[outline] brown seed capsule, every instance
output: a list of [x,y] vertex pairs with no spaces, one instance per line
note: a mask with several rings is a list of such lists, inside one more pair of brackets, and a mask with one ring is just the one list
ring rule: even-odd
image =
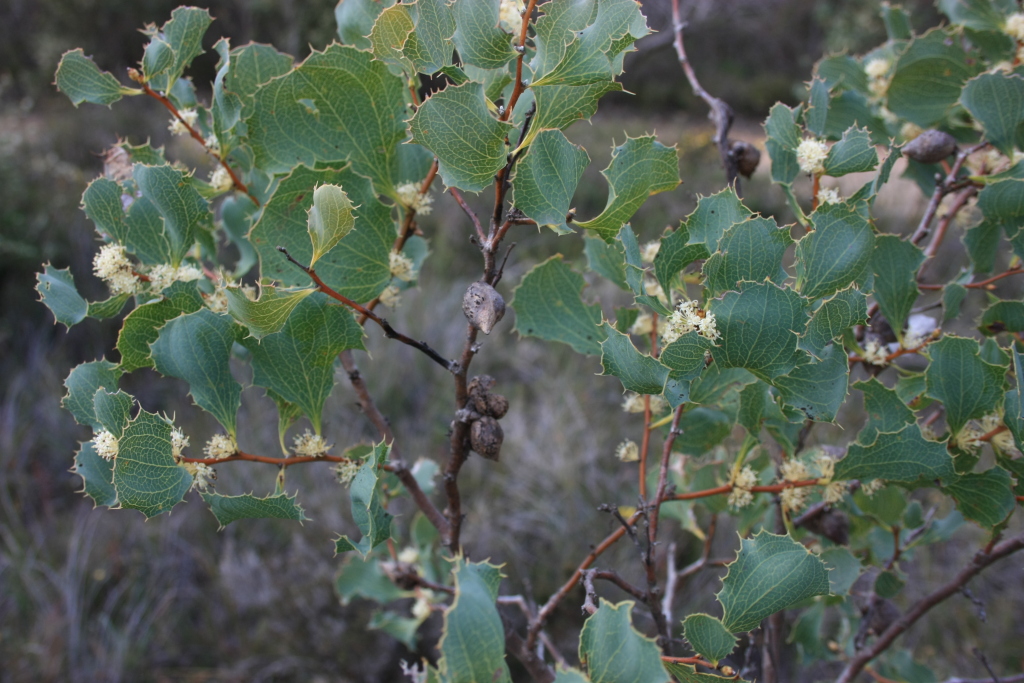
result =
[[503,431],[497,420],[492,417],[485,416],[473,422],[470,433],[470,440],[472,449],[483,457],[495,461],[499,460],[500,450],[503,440]]
[[955,152],[957,148],[956,140],[949,134],[935,129],[928,129],[901,148],[903,155],[913,160],[926,164],[938,163]]
[[761,154],[757,148],[748,142],[737,140],[730,140],[729,145],[730,152],[736,162],[738,173],[749,179],[755,171],[760,162]]
[[463,298],[463,312],[472,325],[487,335],[503,317],[505,312],[505,302],[499,293],[491,286],[483,282],[478,281],[470,285]]
[[507,412],[509,407],[509,403],[506,397],[496,394],[488,394],[486,397],[486,414],[498,419],[502,418]]

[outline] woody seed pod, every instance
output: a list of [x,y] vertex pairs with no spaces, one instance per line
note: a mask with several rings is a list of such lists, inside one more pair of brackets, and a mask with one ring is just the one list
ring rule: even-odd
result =
[[488,394],[486,397],[486,408],[485,413],[497,419],[501,418],[507,413],[509,405],[507,398],[501,395],[495,394]]
[[738,172],[745,177],[749,179],[755,171],[759,164],[761,156],[760,151],[750,143],[738,140],[731,140],[729,143],[729,150],[736,162]]
[[487,335],[503,317],[505,312],[505,302],[499,293],[491,286],[483,282],[478,281],[470,285],[463,298],[463,312],[472,325]]
[[470,433],[470,441],[473,450],[483,457],[495,461],[499,460],[500,450],[503,441],[503,431],[497,420],[492,417],[485,416],[473,422]]
[[902,150],[903,155],[913,160],[926,164],[938,163],[955,152],[957,148],[956,140],[950,134],[934,129],[929,129],[904,146]]

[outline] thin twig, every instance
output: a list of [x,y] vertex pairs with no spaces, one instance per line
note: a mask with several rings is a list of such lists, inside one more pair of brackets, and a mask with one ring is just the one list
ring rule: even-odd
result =
[[384,332],[386,337],[397,340],[422,352],[450,372],[455,372],[458,365],[454,362],[446,359],[424,342],[415,340],[393,329],[386,319],[382,318],[367,308],[340,294],[323,282],[313,269],[304,265],[292,257],[285,247],[278,246],[277,250],[283,254],[288,260],[306,273],[323,293],[351,308],[377,323]]
[[525,45],[530,19],[538,0],[530,0],[523,13],[519,37],[516,49],[519,55],[517,58],[515,84],[508,103],[500,117],[500,121],[508,121],[519,98],[527,86],[523,81],[523,63],[525,55]]
[[469,206],[457,188],[453,187],[449,187],[448,192],[454,198],[458,204],[470,219],[474,226],[479,240],[481,244],[487,240],[486,236],[484,232],[478,216]]

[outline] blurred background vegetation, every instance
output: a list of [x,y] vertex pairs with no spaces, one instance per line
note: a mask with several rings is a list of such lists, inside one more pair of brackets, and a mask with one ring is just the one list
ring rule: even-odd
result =
[[[299,486],[309,521],[301,528],[271,521],[241,522],[222,532],[198,504],[148,522],[133,512],[92,511],[69,467],[78,440],[89,437],[60,406],[63,379],[73,365],[98,358],[114,346],[119,322],[85,322],[67,333],[36,300],[33,275],[44,261],[72,269],[82,293],[102,299],[102,284],[90,275],[97,241],[78,204],[84,186],[101,171],[100,153],[119,137],[168,145],[169,156],[202,165],[194,143],[169,137],[165,112],[146,98],[129,98],[108,111],[88,104],[76,111],[50,84],[61,53],[80,46],[103,68],[121,76],[142,55],[144,23],[165,21],[176,0],[4,0],[0,10],[0,681],[398,681],[398,662],[427,654],[440,624],[437,616],[427,623],[418,653],[410,651],[379,631],[367,630],[368,604],[340,604],[331,586],[341,560],[330,557],[330,541],[337,532],[350,532],[346,496],[325,465],[291,470],[288,488]],[[472,459],[463,476],[468,505],[467,544],[476,557],[507,563],[508,590],[546,597],[613,522],[593,510],[601,502],[631,504],[632,478],[610,454],[620,439],[638,436],[639,424],[621,412],[619,383],[596,378],[597,364],[536,340],[515,341],[509,320],[489,339],[474,371],[493,374],[512,403],[501,464]],[[774,101],[797,102],[815,61],[827,52],[863,51],[885,40],[876,0],[684,0],[690,58],[705,85],[739,112],[736,134],[759,145],[761,121]],[[644,0],[651,26],[661,31],[643,40],[627,62],[624,93],[606,99],[592,125],[578,124],[569,133],[594,159],[575,201],[581,215],[595,215],[604,204],[605,186],[598,174],[610,157],[611,141],[650,131],[681,149],[683,186],[653,198],[632,224],[647,240],[692,211],[697,195],[716,192],[724,182],[703,104],[687,88],[670,45],[669,0]],[[420,222],[434,252],[420,276],[424,291],[411,291],[392,318],[448,353],[461,346],[464,324],[458,301],[480,268],[464,217],[447,197],[438,195],[434,214]],[[439,371],[405,346],[386,345],[372,329],[368,344],[378,364],[362,357],[362,370],[407,453],[443,460],[451,390]],[[989,622],[982,625],[967,599],[951,604],[961,617],[918,627],[904,641],[943,672],[980,673],[965,644],[1000,633],[988,656],[1008,664],[1024,635],[1022,621],[989,597],[1021,586],[1008,569],[991,571],[971,587],[988,606]],[[217,20],[207,38],[269,42],[300,57],[332,41],[334,0],[219,0],[205,3]],[[214,431],[210,419],[184,399],[185,385],[139,371],[125,381],[147,409],[173,411],[197,444]],[[524,233],[503,281],[505,296],[533,262],[559,250],[578,262],[582,240]],[[341,447],[374,437],[343,381],[328,403],[327,437]],[[911,568],[907,601],[950,573],[972,538],[928,550]],[[240,418],[243,446],[271,451],[277,429],[259,416],[273,408],[248,391]],[[275,473],[233,463],[221,467],[224,493],[269,489]],[[745,187],[747,205],[788,223],[784,201],[762,171]],[[915,189],[888,203],[884,229],[903,233],[921,207]],[[708,571],[688,586],[688,610],[707,608],[720,576]],[[201,92],[212,81],[216,57],[210,52],[197,60],[191,73]],[[906,1],[919,29],[939,21],[928,0]],[[554,638],[573,653],[575,630],[554,626]],[[822,430],[823,437],[847,441],[857,430]],[[736,536],[722,531],[718,556],[730,552]],[[631,547],[608,565],[632,567]],[[568,385],[562,371],[568,362],[579,368]],[[578,605],[565,605],[569,624],[578,618]],[[547,573],[536,572],[536,557],[545,557]]]

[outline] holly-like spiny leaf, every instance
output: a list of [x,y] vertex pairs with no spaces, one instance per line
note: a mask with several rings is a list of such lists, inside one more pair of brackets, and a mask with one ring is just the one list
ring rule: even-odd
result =
[[713,296],[736,288],[741,281],[757,282],[772,281],[779,284],[788,276],[781,265],[786,248],[793,242],[786,228],[779,228],[773,219],[761,217],[754,217],[734,224],[725,230],[718,244],[718,250],[708,258],[704,265],[705,285]]
[[604,327],[607,337],[601,344],[603,374],[617,376],[626,390],[642,394],[661,394],[665,387],[665,383],[669,375],[669,368],[656,359],[639,352],[633,344],[628,335],[619,332],[605,322]]
[[438,668],[450,683],[476,683],[480,681],[503,681],[510,680],[505,657],[505,632],[495,604],[500,576],[499,567],[485,563],[473,564],[459,558],[454,570],[455,598],[451,606],[445,611],[443,636],[438,646],[442,656]]
[[881,311],[898,337],[902,339],[904,325],[919,294],[917,283],[917,272],[925,257],[922,251],[912,243],[901,239],[895,235],[878,235],[875,240],[875,244],[871,260],[871,266],[874,276],[874,295]]
[[139,90],[123,87],[113,75],[98,68],[91,58],[85,56],[81,47],[62,54],[56,73],[56,87],[66,95],[76,107],[83,101],[107,106],[119,100],[125,95],[141,94]]
[[697,653],[715,665],[731,653],[736,646],[737,638],[724,625],[720,620],[707,614],[696,613],[687,616],[683,623],[685,638]]
[[1024,79],[1019,74],[983,73],[967,82],[959,101],[983,127],[988,141],[1006,155],[1011,156],[1015,147],[1021,147],[1024,142]]
[[589,156],[582,147],[570,143],[559,130],[548,130],[541,133],[536,137],[523,158],[517,163],[514,182],[515,206],[540,225],[549,227],[559,234],[566,234],[573,231],[565,223],[578,182],[590,160]]
[[930,345],[927,350],[930,362],[925,373],[927,385],[927,396],[941,401],[945,407],[947,423],[952,434],[957,434],[969,420],[982,417],[996,410],[1003,394],[1005,368],[981,360],[979,344],[975,340],[948,335]]
[[949,480],[955,477],[952,459],[944,444],[925,440],[916,424],[909,424],[898,432],[892,433],[880,432],[874,427],[875,440],[867,444],[858,442],[851,445],[845,457],[836,464],[834,479],[838,481],[857,479],[864,481],[878,479],[911,485],[936,480]]
[[221,529],[225,528],[229,523],[242,519],[271,518],[292,520],[301,522],[307,519],[301,506],[295,503],[295,497],[283,493],[262,498],[249,494],[233,496],[220,495],[216,493],[204,492],[201,497],[209,505]]
[[846,397],[849,374],[848,356],[842,344],[830,344],[821,352],[820,359],[797,367],[787,374],[776,377],[772,382],[779,390],[781,398],[788,405],[803,411],[810,420],[833,422]]
[[73,278],[69,269],[56,269],[51,264],[46,264],[43,272],[36,275],[37,281],[36,290],[39,294],[42,302],[50,309],[56,320],[69,328],[85,318],[89,310],[89,304],[78,292],[75,286]]
[[669,683],[670,679],[661,662],[660,653],[655,641],[642,635],[634,629],[631,623],[631,612],[634,603],[628,601],[615,604],[610,603],[602,598],[598,610],[587,619],[581,632],[579,651],[580,660],[586,664],[590,679],[594,683]]
[[113,483],[113,461],[102,458],[97,454],[93,442],[89,441],[81,444],[79,451],[75,454],[74,465],[71,471],[80,476],[83,483],[83,492],[91,498],[96,506],[103,506],[112,508],[117,506],[117,495]]
[[797,287],[804,296],[812,299],[830,295],[846,287],[863,276],[870,263],[875,240],[874,232],[868,220],[853,207],[846,204],[823,204],[812,214],[811,219],[814,229],[802,238],[796,248]]
[[690,244],[689,225],[684,222],[676,230],[667,232],[661,239],[661,244],[653,262],[655,276],[659,283],[666,292],[671,290],[672,280],[693,261],[709,258],[708,248],[702,243]]
[[392,516],[384,508],[381,502],[383,478],[378,468],[386,461],[391,448],[383,442],[374,446],[372,454],[365,459],[350,486],[351,510],[354,520],[362,535],[360,542],[354,542],[344,535],[340,536],[335,542],[335,552],[340,553],[355,550],[365,559],[368,553],[378,545],[390,538]]
[[1013,513],[1017,505],[1010,474],[1000,467],[994,467],[982,473],[970,473],[962,475],[943,488],[945,492],[954,498],[961,513],[965,517],[986,528],[991,528],[1003,522]]
[[105,360],[101,360],[79,364],[70,373],[64,382],[67,392],[62,401],[62,406],[69,411],[80,424],[99,430],[103,427],[96,417],[94,399],[96,393],[101,387],[113,392],[118,391],[117,384],[123,371],[118,365]]
[[186,469],[178,465],[174,458],[171,440],[172,426],[162,418],[143,410],[125,429],[118,443],[118,452],[114,461],[113,482],[121,507],[139,510],[148,518],[169,510],[180,501],[193,485],[193,478]]
[[841,336],[843,332],[854,325],[863,323],[866,318],[866,296],[856,288],[850,287],[838,292],[830,298],[822,302],[821,306],[814,312],[800,341],[800,347],[820,359],[826,347]]
[[582,302],[581,294],[585,283],[582,276],[571,270],[562,260],[559,254],[532,268],[524,277],[514,292],[514,298],[511,304],[516,312],[515,331],[524,336],[534,336],[551,341],[557,341],[568,344],[581,353],[599,355],[602,351],[601,344],[608,336],[602,325],[602,314],[599,304],[589,305]]
[[130,372],[139,368],[154,366],[150,354],[150,346],[158,337],[158,331],[167,321],[184,313],[194,313],[203,307],[203,300],[194,282],[176,282],[162,292],[163,299],[141,305],[126,316],[117,341],[117,348],[121,355],[121,369],[125,372]]

